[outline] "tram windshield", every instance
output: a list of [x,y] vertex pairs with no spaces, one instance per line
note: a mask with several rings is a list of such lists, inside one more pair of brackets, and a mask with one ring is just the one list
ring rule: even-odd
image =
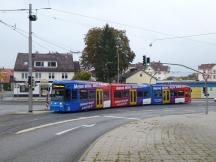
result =
[[65,95],[65,90],[63,89],[52,89],[51,94],[51,100],[54,101],[64,101],[64,95],[65,97],[64,93]]

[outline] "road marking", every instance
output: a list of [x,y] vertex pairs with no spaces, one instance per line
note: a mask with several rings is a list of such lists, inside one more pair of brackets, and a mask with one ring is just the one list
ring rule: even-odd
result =
[[61,135],[76,129],[81,128],[83,127],[88,128],[95,126],[97,124],[91,124],[89,125],[83,125],[71,128],[60,132],[56,133],[56,135]]
[[119,116],[104,116],[102,117],[111,118],[115,118],[122,119],[135,120],[140,120],[142,119],[136,118],[125,117]]
[[20,134],[32,131],[43,128],[59,124],[63,124],[64,123],[76,121],[81,120],[93,118],[102,117],[100,116],[91,116],[89,117],[82,117],[74,119],[67,120],[51,123],[50,123],[38,126],[26,129],[16,132],[15,134]]

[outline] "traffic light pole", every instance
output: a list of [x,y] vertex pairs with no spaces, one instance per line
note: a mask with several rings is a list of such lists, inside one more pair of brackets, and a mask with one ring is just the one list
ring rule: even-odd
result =
[[32,112],[32,22],[30,18],[30,17],[32,14],[32,4],[29,4],[29,56],[28,71],[31,83],[30,81],[30,84],[28,85],[29,89],[29,97],[28,101],[29,105],[28,110],[30,112]]
[[208,112],[208,94],[209,96],[208,91],[208,83],[207,85],[208,79],[208,74],[204,73],[201,72],[192,68],[181,64],[167,63],[160,63],[163,64],[168,65],[172,65],[184,67],[191,70],[203,75],[203,77],[205,81],[205,90],[206,88],[205,92],[206,102],[205,113],[207,116]]

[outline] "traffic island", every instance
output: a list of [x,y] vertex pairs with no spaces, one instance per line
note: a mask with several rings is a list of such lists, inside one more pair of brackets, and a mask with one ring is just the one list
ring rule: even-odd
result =
[[144,161],[216,161],[216,128],[214,123],[216,123],[216,112],[210,112],[209,115],[201,114],[176,115],[147,119],[140,121],[135,121],[115,129],[107,133],[96,141],[85,153],[81,158],[80,161],[85,162],[112,161],[114,162],[123,161],[133,162]]

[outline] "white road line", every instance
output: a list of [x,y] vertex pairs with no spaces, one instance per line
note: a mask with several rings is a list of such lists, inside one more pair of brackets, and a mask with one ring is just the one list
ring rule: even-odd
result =
[[136,118],[125,117],[119,116],[104,116],[102,117],[111,118],[115,118],[122,119],[135,120],[140,120],[142,119]]
[[26,129],[16,132],[15,134],[20,134],[32,131],[43,128],[59,124],[63,124],[64,123],[76,121],[81,120],[93,118],[102,117],[100,116],[91,116],[89,117],[82,117],[74,119],[67,120],[51,123],[50,123],[38,126]]
[[60,132],[56,133],[56,135],[61,135],[76,129],[81,128],[83,127],[88,128],[95,126],[97,124],[91,124],[89,125],[83,125],[71,128]]

